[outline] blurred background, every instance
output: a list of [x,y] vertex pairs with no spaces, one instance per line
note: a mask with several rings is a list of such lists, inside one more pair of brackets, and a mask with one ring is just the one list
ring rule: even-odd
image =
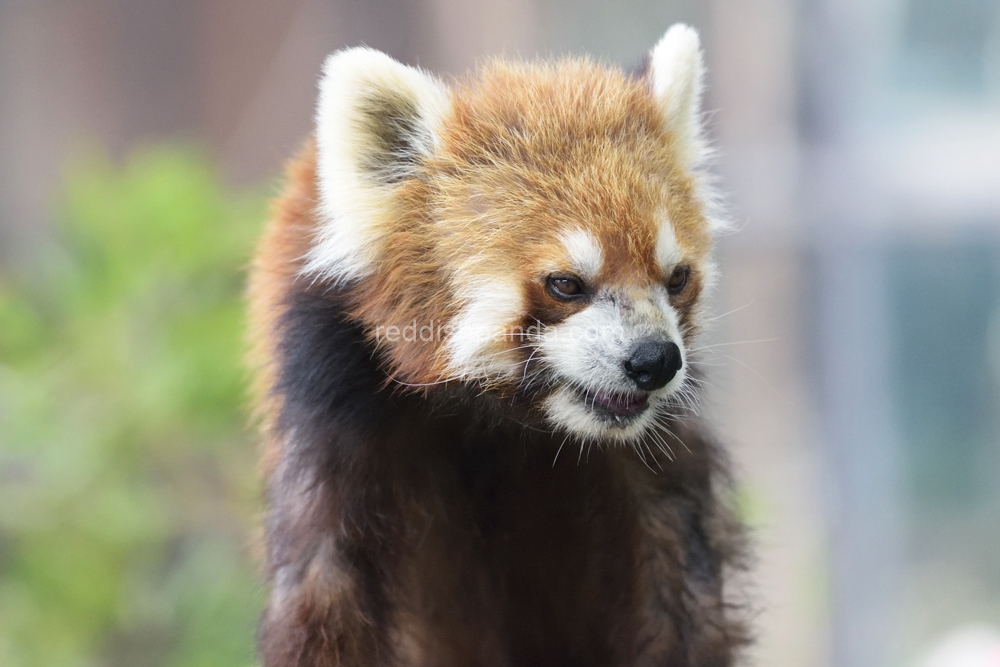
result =
[[722,286],[715,296],[711,390],[705,409],[737,461],[741,511],[752,526],[758,554],[753,580],[758,639],[745,664],[773,667],[994,667],[1000,664],[1000,6],[998,0],[365,0],[0,0],[0,666],[252,666],[254,622],[262,601],[251,544],[259,505],[255,442],[243,410],[245,375],[241,367],[243,269],[286,160],[309,132],[319,65],[329,51],[363,43],[442,74],[463,75],[484,55],[593,54],[632,67],[675,20],[689,22],[702,32],[710,71],[707,105],[721,173],[740,231],[721,241]]

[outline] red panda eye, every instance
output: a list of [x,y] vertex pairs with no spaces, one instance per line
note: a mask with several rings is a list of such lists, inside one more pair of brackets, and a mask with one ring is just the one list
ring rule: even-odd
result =
[[550,294],[555,297],[562,300],[572,299],[583,295],[584,291],[583,287],[580,281],[574,277],[560,276],[550,276],[547,280],[547,287]]
[[667,287],[669,295],[677,295],[684,291],[688,283],[691,271],[690,267],[686,266],[678,266],[673,271],[668,281]]

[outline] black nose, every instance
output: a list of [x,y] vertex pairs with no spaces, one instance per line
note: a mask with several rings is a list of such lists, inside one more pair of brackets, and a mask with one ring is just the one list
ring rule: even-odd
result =
[[629,359],[624,362],[624,369],[629,378],[633,380],[640,389],[650,391],[661,388],[671,381],[682,366],[681,354],[677,345],[672,342],[659,339],[643,341],[637,344],[633,350]]

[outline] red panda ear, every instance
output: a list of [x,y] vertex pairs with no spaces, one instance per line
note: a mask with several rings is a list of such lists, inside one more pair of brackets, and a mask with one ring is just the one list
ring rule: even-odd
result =
[[674,24],[651,52],[649,72],[653,93],[661,106],[668,126],[676,138],[678,154],[688,167],[697,167],[708,157],[709,149],[704,139],[701,118],[701,97],[703,90],[705,69],[698,34],[693,28],[683,24]]
[[349,280],[370,275],[379,252],[379,245],[396,218],[396,202],[391,192],[401,182],[414,176],[421,161],[436,151],[440,121],[449,108],[449,93],[443,84],[423,71],[402,65],[383,53],[367,48],[354,48],[332,54],[325,62],[316,116],[317,172],[319,195],[319,226],[314,244],[308,255],[304,272],[335,280]]

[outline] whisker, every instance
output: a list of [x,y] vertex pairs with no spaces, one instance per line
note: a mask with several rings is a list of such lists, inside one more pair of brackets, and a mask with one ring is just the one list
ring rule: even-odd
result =
[[415,388],[427,387],[434,386],[451,382],[457,382],[462,379],[458,377],[453,377],[447,378],[437,381],[425,383],[411,383],[400,380],[394,377],[389,378],[396,384],[406,387]]
[[706,324],[714,322],[719,320],[723,318],[752,306],[754,302],[752,301],[744,305],[733,309],[724,313],[720,315],[716,315],[702,320],[701,319],[700,324]]
[[709,367],[724,367],[726,364],[718,363],[709,363],[702,360],[692,359],[689,357],[686,363],[696,366]]
[[568,433],[564,438],[557,451],[553,460],[552,467],[554,467],[559,456],[563,448],[570,436]]
[[661,472],[664,472],[662,465],[656,457],[645,438],[644,437],[642,442],[645,446],[650,456],[654,461],[657,465]]
[[[657,442],[657,445],[663,453],[667,456],[669,460],[673,461],[676,459],[672,449],[659,433],[655,429],[650,431],[650,432],[654,437]],[[661,424],[657,423],[658,427]]]
[[643,464],[651,471],[655,473],[648,463],[645,456],[644,452],[642,451],[641,444],[637,446],[634,442],[632,448],[638,455]]
[[739,341],[720,343],[702,346],[690,349],[688,353],[692,353],[722,347],[749,344],[755,344],[773,342],[780,340],[777,336],[772,338]]
[[692,453],[685,442],[664,424],[662,427],[665,433],[666,433],[675,439],[679,443],[683,446],[688,453]]
[[768,380],[755,369],[743,361],[735,357],[721,353],[715,353],[739,364],[751,372],[767,386],[779,398],[783,401],[789,400]]

